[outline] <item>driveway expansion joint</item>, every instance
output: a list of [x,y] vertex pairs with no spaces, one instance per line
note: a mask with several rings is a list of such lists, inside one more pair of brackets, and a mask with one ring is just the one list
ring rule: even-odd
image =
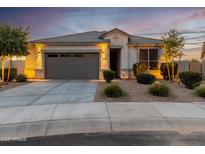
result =
[[55,86],[49,90],[42,94],[37,98],[27,105],[32,105],[34,103],[42,97],[47,94],[51,91],[60,86],[64,84],[66,81],[63,81],[63,82],[59,84],[56,86]]
[[53,116],[57,106],[57,103],[54,108],[51,116],[46,127],[46,130],[44,136],[46,136],[49,126],[49,124]]

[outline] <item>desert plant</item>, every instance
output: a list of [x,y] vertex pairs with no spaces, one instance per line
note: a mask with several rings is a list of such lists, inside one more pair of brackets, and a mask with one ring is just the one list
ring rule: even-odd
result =
[[[170,74],[172,77],[173,70],[172,72],[172,67],[171,63],[168,63],[168,67],[167,66],[167,64],[165,63],[161,63],[160,68],[160,72],[163,77],[165,80],[169,80],[169,72],[167,72],[170,70]],[[176,63],[174,63],[174,79],[176,77],[178,68],[178,64]],[[167,68],[168,68],[170,69],[168,70]]]
[[198,87],[196,87],[194,91],[197,96],[204,97],[205,99],[205,84],[203,84],[199,85]]
[[200,84],[202,80],[202,74],[197,72],[194,72],[187,71],[179,73],[179,77],[181,82],[186,86],[186,88],[192,89],[200,85]]
[[149,93],[155,96],[159,96],[166,97],[170,95],[170,89],[166,84],[159,82],[154,82],[149,88]]
[[142,73],[146,73],[148,69],[148,65],[144,63],[137,63],[133,64],[133,72],[136,78],[138,75],[138,74]]
[[[10,71],[10,75],[8,80],[8,68],[6,68],[5,70],[4,68],[4,72],[5,76],[4,79],[8,81],[11,81],[16,78],[17,74],[17,69],[15,68],[11,68]],[[0,78],[2,78],[2,74],[0,74]],[[2,71],[1,68],[0,71]]]
[[109,86],[104,89],[104,93],[107,97],[111,97],[115,98],[123,96],[124,94],[123,90],[117,85],[111,85]]
[[27,77],[23,74],[19,74],[18,76],[17,74],[16,81],[19,82],[26,82],[27,81]]
[[114,71],[106,70],[108,71],[103,71],[103,75],[105,80],[106,80],[107,83],[109,83],[113,80],[115,76],[115,72]]
[[156,79],[156,77],[154,75],[146,73],[142,73],[138,75],[137,78],[137,82],[143,84],[152,84]]

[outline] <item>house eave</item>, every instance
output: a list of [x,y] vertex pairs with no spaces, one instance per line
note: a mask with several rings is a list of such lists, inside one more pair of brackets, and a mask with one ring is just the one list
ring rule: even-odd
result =
[[129,47],[162,47],[162,44],[161,44],[155,43],[157,44],[128,44]]
[[30,42],[28,43],[35,44],[39,44],[54,45],[68,45],[72,46],[79,45],[81,46],[86,45],[84,46],[91,45],[95,45],[99,43],[110,43],[108,41],[96,42],[38,42],[34,41],[36,42]]

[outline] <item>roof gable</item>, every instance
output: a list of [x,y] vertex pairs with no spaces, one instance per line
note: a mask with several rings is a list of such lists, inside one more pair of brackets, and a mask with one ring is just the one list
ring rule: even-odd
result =
[[103,38],[102,39],[109,35],[113,34],[113,33],[117,32],[123,35],[124,35],[124,36],[129,38],[131,35],[117,28],[115,28],[111,30],[107,32],[106,32],[99,36],[99,38]]

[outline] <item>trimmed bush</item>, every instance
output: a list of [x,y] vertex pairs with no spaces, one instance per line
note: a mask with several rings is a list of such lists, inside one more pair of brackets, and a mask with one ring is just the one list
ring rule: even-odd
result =
[[156,79],[156,77],[154,75],[146,73],[142,73],[138,75],[137,78],[137,82],[143,84],[152,84]]
[[[169,80],[168,72],[167,68],[167,64],[166,63],[162,63],[160,66],[160,72],[163,77],[165,80]],[[174,63],[174,77],[176,77],[178,68],[178,64],[176,63]],[[170,72],[170,76],[172,76],[172,64],[170,63],[168,64]]]
[[109,86],[104,89],[104,93],[107,97],[111,97],[115,98],[123,96],[124,93],[121,88],[117,85],[111,85]]
[[195,93],[197,96],[204,97],[205,99],[205,84],[203,84],[195,88]]
[[[15,68],[11,68],[9,81],[11,81],[16,78],[17,74],[17,69]],[[5,81],[7,80],[8,70],[7,68],[4,69]],[[1,71],[2,71],[0,68],[0,78],[2,78],[2,76]]]
[[26,82],[27,81],[27,77],[23,74],[19,74],[18,76],[17,74],[16,81],[19,82]]
[[142,73],[146,73],[146,72],[148,69],[148,65],[144,63],[137,63],[133,64],[133,72],[136,78],[138,75],[138,74]]
[[166,84],[158,82],[156,82],[152,84],[149,88],[149,93],[155,96],[159,96],[166,97],[170,95],[170,89]]
[[181,82],[187,87],[185,88],[192,89],[196,87],[199,86],[202,80],[202,75],[201,73],[193,72],[186,71],[184,72],[179,73],[179,77]]
[[103,71],[103,75],[106,82],[109,83],[113,80],[115,76],[115,72],[114,71],[106,70],[108,71]]

